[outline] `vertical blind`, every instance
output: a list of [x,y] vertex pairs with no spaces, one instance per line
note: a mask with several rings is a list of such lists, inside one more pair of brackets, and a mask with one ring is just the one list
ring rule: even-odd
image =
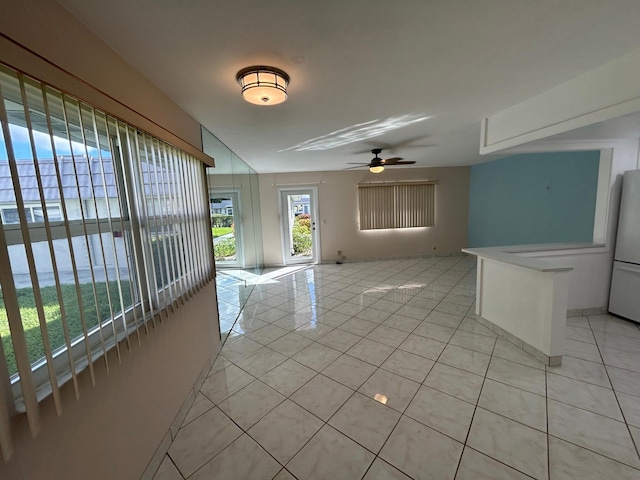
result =
[[104,362],[107,372],[115,358],[118,363],[133,342],[140,343],[145,336],[214,276],[213,257],[204,165],[196,158],[85,103],[0,64],[0,306],[0,448],[6,460],[12,453],[10,417],[25,411],[32,436],[39,432],[39,401],[51,394],[59,415],[63,411],[59,388],[66,381],[71,381],[77,398],[81,395],[77,375],[86,368],[95,385],[94,362]]
[[421,227],[433,226],[435,219],[435,180],[434,181],[420,182],[385,184],[358,184],[359,225],[361,230]]

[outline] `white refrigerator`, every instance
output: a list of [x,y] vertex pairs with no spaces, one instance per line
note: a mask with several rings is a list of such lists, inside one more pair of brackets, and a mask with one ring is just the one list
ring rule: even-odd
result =
[[615,314],[640,323],[640,170],[624,172],[617,238],[609,303],[609,311]]

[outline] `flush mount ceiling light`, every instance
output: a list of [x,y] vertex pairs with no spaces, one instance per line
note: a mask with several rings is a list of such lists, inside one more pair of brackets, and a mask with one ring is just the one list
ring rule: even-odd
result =
[[287,88],[289,81],[289,76],[283,71],[274,67],[260,66],[253,66],[240,70],[237,74],[237,80],[241,87],[241,92],[243,97],[247,102],[258,105],[275,105],[284,102],[287,98]]

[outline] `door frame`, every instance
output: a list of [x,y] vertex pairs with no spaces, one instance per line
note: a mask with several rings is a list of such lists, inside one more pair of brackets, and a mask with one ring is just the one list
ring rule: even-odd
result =
[[[297,185],[295,186],[284,186],[278,188],[279,216],[280,220],[281,246],[283,265],[309,264],[319,264],[321,260],[319,217],[318,198],[318,191],[317,186],[309,185]],[[284,197],[290,194],[310,194],[310,205],[312,224],[312,259],[291,260],[287,248],[290,248],[288,238],[289,238],[288,225],[284,223],[288,213],[288,205],[285,204]]]
[[241,214],[241,207],[240,192],[238,188],[231,188],[211,187],[209,190],[209,199],[219,197],[223,197],[227,196],[232,198],[233,209],[234,235],[236,247],[236,261],[218,261],[214,259],[215,263],[221,267],[234,268],[244,268],[244,247]]

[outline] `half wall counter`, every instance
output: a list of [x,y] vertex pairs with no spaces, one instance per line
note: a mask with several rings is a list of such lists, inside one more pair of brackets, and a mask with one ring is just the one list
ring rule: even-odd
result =
[[472,248],[461,249],[465,253],[477,256],[476,320],[507,339],[550,367],[562,364],[563,345],[565,332],[570,274],[574,267],[562,262],[547,258],[543,260],[527,255],[537,251],[585,248],[585,244],[564,244],[560,245],[538,245]]

